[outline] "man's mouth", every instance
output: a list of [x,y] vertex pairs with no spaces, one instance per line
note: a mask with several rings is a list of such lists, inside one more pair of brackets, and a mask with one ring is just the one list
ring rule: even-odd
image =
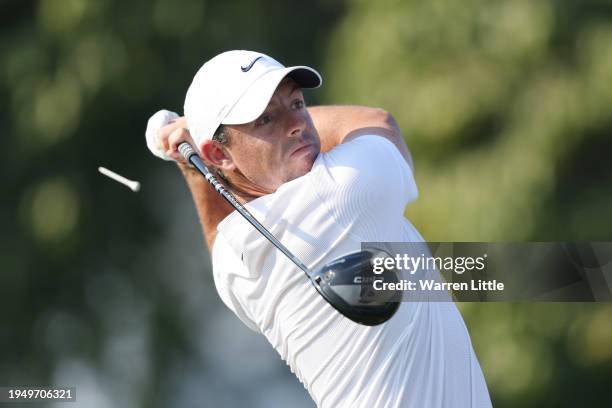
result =
[[302,153],[309,150],[312,145],[311,143],[307,143],[301,145],[293,151],[290,155],[291,156]]

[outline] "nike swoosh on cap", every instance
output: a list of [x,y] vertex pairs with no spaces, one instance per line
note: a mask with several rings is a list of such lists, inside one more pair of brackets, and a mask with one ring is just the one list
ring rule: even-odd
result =
[[245,67],[246,66],[241,66],[241,70],[244,72],[247,72],[252,68],[256,61],[258,61],[263,56],[259,56],[256,58],[249,64]]

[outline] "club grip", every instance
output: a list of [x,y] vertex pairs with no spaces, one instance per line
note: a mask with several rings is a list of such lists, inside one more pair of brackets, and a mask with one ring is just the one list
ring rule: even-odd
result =
[[178,147],[178,150],[180,154],[184,157],[187,162],[190,162],[190,157],[196,153],[190,144],[186,142],[182,142]]

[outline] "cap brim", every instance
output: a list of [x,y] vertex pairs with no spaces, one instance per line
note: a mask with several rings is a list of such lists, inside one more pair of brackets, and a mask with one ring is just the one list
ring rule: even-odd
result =
[[318,72],[311,68],[306,66],[295,66],[271,71],[256,80],[245,92],[221,123],[230,125],[235,124],[242,124],[251,122],[258,118],[264,111],[273,95],[280,82],[288,75],[293,79],[303,88],[318,88],[322,83],[322,79]]

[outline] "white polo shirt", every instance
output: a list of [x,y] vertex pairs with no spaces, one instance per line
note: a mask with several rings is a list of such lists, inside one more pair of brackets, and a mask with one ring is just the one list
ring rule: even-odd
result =
[[[370,327],[357,324],[338,313],[319,295],[302,272],[235,211],[220,223],[212,254],[215,285],[222,300],[248,327],[264,335],[303,384],[319,407],[386,407],[490,407],[491,403],[481,369],[473,351],[466,327],[453,302],[404,302],[391,319],[382,325]],[[393,143],[379,136],[360,136],[318,156],[310,172],[281,186],[275,193],[261,197],[248,203],[246,208],[289,249],[311,269],[315,270],[335,258],[361,249],[361,242],[422,242],[423,238],[403,215],[406,204],[416,199],[419,193],[411,170]]]

